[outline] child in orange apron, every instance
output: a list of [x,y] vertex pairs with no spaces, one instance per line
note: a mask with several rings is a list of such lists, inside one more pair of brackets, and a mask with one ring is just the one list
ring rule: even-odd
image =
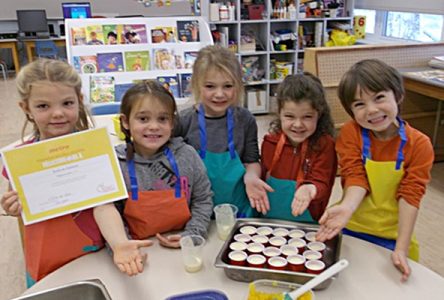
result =
[[265,218],[281,219],[301,222],[316,223],[323,213],[327,205],[335,179],[337,164],[334,139],[334,128],[328,105],[325,99],[324,90],[320,81],[310,73],[294,75],[288,75],[278,88],[277,97],[279,118],[271,123],[270,133],[265,136],[262,144],[261,159],[263,171],[263,177],[275,192],[268,192],[268,198],[270,209],[264,214]]
[[344,191],[341,204],[328,208],[320,220],[321,227],[316,237],[320,240],[330,239],[345,227],[344,233],[374,243],[392,250],[392,261],[402,274],[401,281],[407,280],[411,272],[407,257],[417,261],[419,257],[419,247],[413,233],[420,202],[425,192],[426,186],[430,179],[430,172],[434,158],[433,149],[429,138],[400,118],[400,107],[405,95],[402,76],[397,70],[381,61],[372,59],[358,62],[345,73],[340,83],[338,94],[344,108],[353,119],[342,127],[336,146]]
[[[121,271],[131,276],[142,272],[146,255],[139,248],[150,246],[152,241],[144,240],[154,235],[164,247],[178,248],[181,236],[195,234],[206,237],[212,211],[212,196],[211,187],[203,164],[196,151],[179,137],[170,138],[177,115],[175,98],[158,82],[149,80],[131,87],[123,97],[121,105],[121,126],[126,138],[126,144],[117,146],[116,151],[129,193],[129,199],[115,204],[108,204],[94,208],[94,215],[104,237],[113,251],[114,262]],[[181,231],[168,235],[161,235],[171,231]],[[124,223],[127,227],[131,240],[127,236]]]
[[[88,114],[83,104],[83,98],[81,92],[81,79],[72,66],[65,62],[45,59],[40,59],[25,66],[17,76],[17,87],[21,100],[18,104],[26,115],[27,121],[33,124],[34,130],[32,138],[24,143],[31,143],[60,136],[89,128]],[[65,264],[79,257],[103,247],[103,240],[93,217],[92,208],[79,212],[66,215],[24,226],[24,248],[28,287]],[[2,197],[1,204],[8,215],[17,216],[22,212],[17,193],[10,188]],[[4,170],[3,176],[8,177]]]
[[194,100],[199,104],[184,110],[180,114],[180,121],[175,133],[196,149],[205,164],[214,194],[213,200],[214,204],[229,203],[238,207],[238,217],[250,217],[256,214],[253,208],[263,209],[255,206],[257,198],[266,197],[265,192],[257,193],[262,191],[271,189],[266,183],[260,180],[259,152],[257,138],[257,125],[255,119],[248,110],[239,105],[244,92],[242,78],[242,71],[238,60],[232,52],[222,46],[208,46],[200,50],[197,58],[193,66],[193,75],[191,81],[191,87]]

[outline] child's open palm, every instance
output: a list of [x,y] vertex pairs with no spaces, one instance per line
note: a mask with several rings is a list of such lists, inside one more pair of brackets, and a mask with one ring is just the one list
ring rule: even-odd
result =
[[147,258],[147,254],[141,252],[139,248],[152,246],[153,242],[148,240],[128,240],[118,244],[113,250],[113,256],[114,262],[122,273],[125,273],[130,276],[136,275],[142,272],[144,268],[144,264]]
[[265,214],[270,210],[269,199],[268,201],[267,191],[272,192],[274,191],[271,186],[270,186],[263,180],[256,176],[249,176],[245,178],[246,192],[249,199],[251,207],[255,209],[259,212]]
[[316,240],[323,242],[323,241],[331,239],[335,236],[344,228],[354,212],[346,206],[342,204],[339,205],[336,205],[327,209],[322,216],[319,221],[320,227],[318,232],[316,236]]
[[5,211],[7,215],[14,216],[19,216],[21,212],[21,206],[19,201],[17,192],[15,191],[9,190],[11,191],[8,191],[2,196],[1,201],[1,205],[2,207]]
[[292,214],[295,216],[301,215],[308,207],[310,203],[315,197],[317,193],[317,190],[315,185],[311,184],[305,184],[301,186],[296,190],[294,198],[291,205],[292,210]]

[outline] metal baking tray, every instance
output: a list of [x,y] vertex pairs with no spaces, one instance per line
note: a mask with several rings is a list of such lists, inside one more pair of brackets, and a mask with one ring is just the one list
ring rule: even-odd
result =
[[[317,275],[301,272],[273,270],[265,268],[256,268],[244,266],[238,266],[230,264],[228,259],[229,245],[233,240],[234,235],[239,232],[240,227],[248,225],[257,227],[262,226],[269,226],[273,228],[282,227],[290,230],[295,229],[300,229],[306,231],[317,231],[320,227],[317,225],[270,219],[262,219],[246,218],[237,220],[228,237],[217,256],[215,261],[214,266],[218,268],[223,268],[226,276],[236,281],[249,282],[261,279],[268,279],[280,281],[284,281],[303,284]],[[342,240],[342,235],[341,233],[332,239],[325,242],[326,248],[322,259],[327,268],[339,260]],[[319,290],[326,289],[338,275],[337,274],[319,285],[314,289]]]

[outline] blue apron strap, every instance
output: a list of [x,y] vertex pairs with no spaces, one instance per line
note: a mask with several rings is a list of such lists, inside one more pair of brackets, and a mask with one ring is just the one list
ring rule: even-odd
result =
[[177,198],[181,198],[181,183],[179,170],[174,156],[170,149],[167,146],[164,150],[164,154],[166,155],[169,162],[174,172],[176,177],[175,188],[175,197]]
[[236,158],[235,157],[235,148],[233,138],[234,121],[233,114],[233,108],[231,107],[228,108],[227,116],[227,120],[228,138],[228,145],[231,158],[232,159]]
[[367,157],[368,158],[371,159],[370,144],[371,144],[370,140],[369,131],[367,128],[363,128],[362,127],[361,134],[363,141],[363,145],[362,154],[363,162],[365,165]]
[[132,195],[131,196],[132,200],[137,201],[138,199],[138,184],[137,179],[134,162],[134,159],[130,159],[132,160],[127,161],[127,163],[129,175],[131,187],[131,191]]
[[201,158],[201,159],[205,159],[206,155],[207,146],[206,127],[205,118],[205,114],[204,109],[202,104],[199,105],[198,114],[198,119],[200,138],[200,147],[199,154]]
[[404,161],[403,149],[407,141],[407,137],[406,135],[404,121],[400,118],[398,117],[397,119],[399,123],[399,133],[401,141],[398,151],[396,165],[396,170],[399,170],[403,161]]

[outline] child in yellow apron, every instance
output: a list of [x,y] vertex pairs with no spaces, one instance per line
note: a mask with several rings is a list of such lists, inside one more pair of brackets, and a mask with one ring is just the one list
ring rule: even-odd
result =
[[430,178],[430,172],[433,161],[433,150],[429,138],[409,125],[399,117],[399,107],[404,97],[403,79],[398,71],[381,61],[370,59],[356,63],[342,78],[338,92],[342,105],[354,119],[343,126],[336,144],[344,189],[343,199],[339,204],[328,208],[320,220],[321,227],[317,235],[318,240],[330,239],[345,227],[344,233],[376,244],[392,250],[391,258],[393,263],[402,273],[401,281],[407,280],[411,272],[407,257],[417,261],[419,257],[419,248],[413,232],[420,202],[425,192],[425,187]]
[[129,199],[96,207],[94,214],[101,231],[112,251],[114,262],[121,272],[131,276],[143,271],[147,255],[139,249],[150,246],[153,242],[145,239],[155,236],[161,245],[171,248],[180,248],[179,240],[182,236],[194,234],[206,237],[213,206],[211,187],[204,165],[196,151],[179,137],[171,138],[175,117],[177,113],[175,98],[161,84],[153,80],[147,80],[130,88],[123,97],[121,107],[121,128],[127,143],[116,146],[116,152],[129,195]]

